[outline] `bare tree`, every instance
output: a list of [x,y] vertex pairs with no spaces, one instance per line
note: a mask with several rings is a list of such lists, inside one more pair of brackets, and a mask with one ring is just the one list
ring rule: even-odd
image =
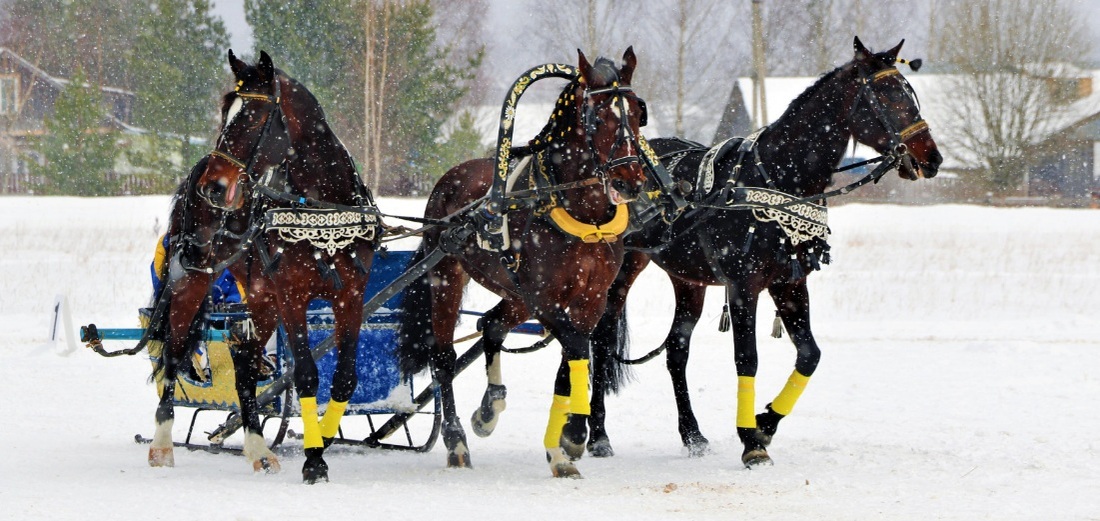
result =
[[943,20],[942,35],[950,35],[951,44],[940,47],[939,54],[957,70],[949,85],[952,94],[944,103],[952,120],[945,128],[944,140],[960,152],[954,155],[967,166],[980,172],[983,180],[998,191],[1012,191],[1026,184],[1027,164],[1024,149],[1066,118],[1072,96],[1063,96],[1058,87],[1074,79],[1070,63],[1082,60],[1088,52],[1088,41],[1082,19],[1066,0],[1033,1],[1029,0],[984,0],[946,3],[939,18]]

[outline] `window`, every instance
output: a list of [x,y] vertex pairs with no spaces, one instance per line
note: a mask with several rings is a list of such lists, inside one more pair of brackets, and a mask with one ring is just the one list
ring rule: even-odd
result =
[[0,76],[0,115],[14,114],[17,110],[18,90],[18,76]]

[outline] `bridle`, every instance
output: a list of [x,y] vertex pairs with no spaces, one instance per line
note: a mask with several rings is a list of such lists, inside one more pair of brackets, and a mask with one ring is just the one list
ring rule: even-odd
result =
[[[909,152],[908,141],[920,134],[930,130],[927,123],[920,114],[920,104],[915,91],[909,83],[896,67],[892,66],[869,75],[865,75],[857,80],[860,85],[849,112],[849,122],[859,107],[861,100],[865,100],[877,120],[889,138],[889,150],[901,157],[906,157],[913,161],[916,161]],[[915,121],[900,130],[887,114],[882,102],[873,88],[874,83],[889,77],[896,77],[917,107],[917,115]]]
[[[242,160],[223,148],[227,149],[226,142],[226,135],[231,122],[227,122],[209,156],[226,161],[241,171],[241,175],[237,176],[237,183],[244,188],[252,189],[258,176],[254,172],[259,151],[267,138],[272,135],[272,127],[277,115],[285,134],[287,126],[286,118],[281,108],[281,92],[279,80],[274,77],[274,93],[270,95],[261,93],[239,92],[243,82],[239,81],[235,90],[235,95],[245,101],[253,100],[262,101],[270,107],[262,127],[260,134],[253,145],[247,158]],[[227,209],[220,204],[212,200],[204,190],[195,190],[206,203],[223,210]],[[288,155],[285,151],[279,165],[285,164]],[[271,179],[263,179],[263,184],[268,184]],[[270,171],[264,176],[270,176]]]
[[[646,126],[648,117],[645,101],[635,94],[631,87],[619,85],[618,81],[613,81],[611,86],[592,90],[586,90],[582,115],[587,148],[594,153],[593,162],[597,161],[596,148],[593,140],[602,120],[596,114],[606,106],[613,105],[618,109],[620,120],[614,141],[608,153],[608,160],[595,166],[596,175],[608,190],[610,170],[636,163],[644,167],[644,162],[637,153],[615,158],[615,152],[621,147],[632,143],[636,151],[642,149],[628,122],[628,108],[627,99],[635,99],[641,110],[639,127]],[[591,98],[596,95],[608,95],[607,99],[598,104],[591,104]]]

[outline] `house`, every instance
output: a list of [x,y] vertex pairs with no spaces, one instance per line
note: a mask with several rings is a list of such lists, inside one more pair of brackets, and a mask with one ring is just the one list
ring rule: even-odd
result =
[[[26,193],[32,186],[27,160],[35,155],[28,147],[28,139],[45,134],[45,122],[53,113],[54,104],[60,92],[69,84],[68,80],[52,76],[9,49],[0,47],[0,193]],[[105,107],[102,127],[129,131],[135,96],[133,92],[113,87],[100,87]]]

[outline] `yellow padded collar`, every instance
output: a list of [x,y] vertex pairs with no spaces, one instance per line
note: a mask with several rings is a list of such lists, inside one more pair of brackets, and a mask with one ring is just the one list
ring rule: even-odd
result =
[[579,238],[585,243],[608,242],[616,242],[621,234],[625,232],[629,224],[629,212],[626,204],[619,204],[616,208],[615,216],[607,223],[600,225],[587,224],[576,220],[563,207],[555,207],[550,211],[549,216],[554,224],[565,233]]

